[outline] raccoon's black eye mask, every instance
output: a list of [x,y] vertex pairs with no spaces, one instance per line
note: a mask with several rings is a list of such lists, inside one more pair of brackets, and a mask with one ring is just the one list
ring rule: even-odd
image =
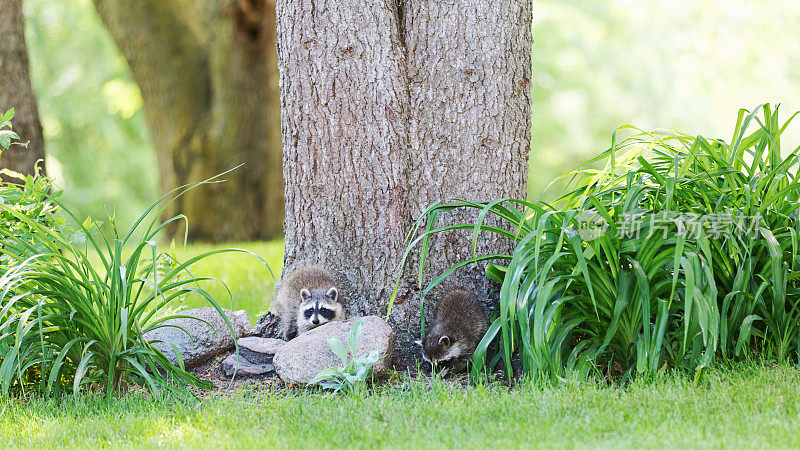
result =
[[[335,317],[336,313],[335,311],[321,306],[318,310],[318,314],[327,320],[331,320]],[[305,319],[310,320],[314,313],[314,308],[310,308],[303,311],[303,316],[304,314]]]
[[324,318],[328,320],[332,320],[335,316],[335,311],[332,310],[327,308],[322,307],[320,308],[319,309],[319,314]]

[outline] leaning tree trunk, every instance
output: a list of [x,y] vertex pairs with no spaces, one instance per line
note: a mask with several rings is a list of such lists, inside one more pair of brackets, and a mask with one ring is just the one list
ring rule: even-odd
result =
[[[9,150],[2,152],[0,159],[0,167],[25,175],[34,174],[38,163],[39,173],[44,174],[44,140],[35,96],[30,80],[28,56],[24,34],[24,21],[21,9],[21,0],[0,0],[0,112],[4,113],[11,108],[15,108],[15,117],[13,121],[13,129],[21,138],[21,142],[27,142],[27,148],[20,146],[12,146]],[[0,176],[5,181],[19,181],[18,179]]]
[[94,0],[97,10],[128,63],[142,94],[147,120],[157,153],[162,192],[208,178],[243,164],[240,168],[225,176],[225,182],[206,185],[177,200],[166,216],[181,212],[189,218],[189,239],[208,241],[234,241],[275,238],[281,236],[284,212],[282,179],[277,60],[275,53],[274,0]]
[[[350,303],[350,314],[384,314],[397,278],[397,269],[412,222],[430,203],[456,197],[477,200],[525,197],[527,160],[530,139],[531,1],[499,2],[464,0],[433,2],[427,0],[344,2],[300,0],[278,0],[278,55],[281,72],[282,122],[287,211],[285,268],[312,262],[332,267]],[[400,291],[390,319],[396,330],[399,363],[409,363],[411,337],[419,333],[419,287],[408,269],[401,276]],[[425,272],[427,278],[468,257],[470,241],[465,233],[452,233],[435,238]],[[475,266],[456,275],[449,285],[466,285],[487,298],[491,288],[483,275],[483,266]],[[480,252],[509,252],[510,243],[489,235],[481,243]],[[473,218],[464,211],[440,217],[440,225]]]

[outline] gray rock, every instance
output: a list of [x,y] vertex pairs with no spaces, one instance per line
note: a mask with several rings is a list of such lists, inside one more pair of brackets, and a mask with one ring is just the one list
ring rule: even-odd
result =
[[271,363],[275,354],[279,348],[286,344],[286,341],[277,339],[256,337],[243,337],[238,340],[239,354],[251,362],[257,364],[264,364]]
[[363,319],[362,334],[358,344],[357,355],[362,355],[377,349],[385,357],[376,364],[373,369],[373,375],[377,378],[386,375],[391,365],[391,360],[393,344],[393,330],[382,318],[375,316],[351,318],[345,321],[331,322],[302,334],[283,345],[276,353],[273,362],[276,372],[282,380],[291,385],[301,385],[306,384],[314,378],[320,370],[341,366],[341,361],[332,351],[327,341],[330,338],[336,338],[346,344],[348,331],[357,321]]
[[237,377],[242,376],[255,376],[267,374],[274,371],[274,366],[271,364],[255,364],[242,357],[241,354],[237,359],[236,354],[231,354],[221,362],[221,367],[224,373],[228,377],[232,377],[235,371]]
[[228,310],[222,309],[233,327],[233,335],[216,309],[209,307],[180,311],[179,315],[189,316],[192,318],[180,318],[167,320],[161,328],[145,333],[144,337],[163,353],[174,364],[178,363],[171,344],[175,346],[180,353],[187,368],[192,368],[220,354],[233,349],[235,340],[247,334],[250,328],[250,322],[246,312],[242,310],[235,313]]

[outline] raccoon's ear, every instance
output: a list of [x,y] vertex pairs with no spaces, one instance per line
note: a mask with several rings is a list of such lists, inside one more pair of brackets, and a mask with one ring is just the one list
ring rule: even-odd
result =
[[302,289],[300,292],[300,296],[303,301],[306,301],[311,298],[311,293],[306,289]]
[[332,300],[336,300],[338,296],[338,291],[336,287],[333,287],[329,289],[326,294],[327,297]]
[[446,335],[444,336],[442,336],[439,340],[439,344],[445,347],[449,347],[451,344],[450,338]]
[[422,340],[418,340],[414,341],[414,343],[415,344],[420,347],[424,346],[423,345]]

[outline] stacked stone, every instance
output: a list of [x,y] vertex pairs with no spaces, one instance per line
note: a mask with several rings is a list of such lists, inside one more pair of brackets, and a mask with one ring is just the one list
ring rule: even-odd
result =
[[237,377],[242,376],[258,376],[273,373],[275,369],[272,363],[275,353],[287,342],[277,339],[252,336],[250,337],[244,337],[237,340],[238,354],[235,352],[227,357],[221,364],[224,374],[231,378],[235,373]]

